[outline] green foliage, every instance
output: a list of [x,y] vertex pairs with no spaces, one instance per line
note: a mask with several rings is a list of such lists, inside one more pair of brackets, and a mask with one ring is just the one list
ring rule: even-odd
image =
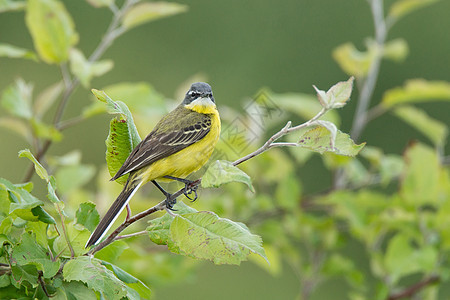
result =
[[393,111],[395,115],[422,133],[429,138],[429,140],[437,146],[444,146],[446,138],[448,134],[448,129],[446,125],[432,118],[426,114],[423,110],[411,106],[405,105],[401,105],[403,106],[396,107]]
[[417,10],[423,7],[431,4],[440,0],[398,0],[392,4],[389,10],[388,17],[390,18],[399,19],[410,13],[415,10]]
[[28,0],[26,8],[26,23],[33,39],[34,45],[41,59],[48,63],[61,63],[67,61],[70,48],[78,42],[78,35],[75,31],[75,27],[72,19],[62,3],[56,0]]
[[352,91],[354,78],[352,76],[348,81],[344,82],[340,82],[331,87],[327,92],[320,90],[314,86],[317,93],[318,99],[321,105],[325,108],[340,108],[344,106],[349,99]]
[[[110,176],[114,176],[123,164],[133,149],[141,140],[134,123],[130,112],[126,104],[120,101],[116,102],[111,99],[103,91],[92,90],[95,96],[101,101],[106,103],[108,112],[112,114],[119,114],[119,118],[111,119],[109,133],[106,142],[107,149],[106,152],[106,160]],[[117,182],[124,185],[128,176],[123,176],[117,180]]]
[[[185,204],[179,196],[174,213],[151,214],[147,227],[112,239],[103,249],[85,250],[84,245],[100,219],[94,201],[103,209],[120,191],[107,183],[108,175],[114,175],[140,140],[137,127],[150,128],[172,105],[147,82],[123,82],[92,91],[98,100],[82,108],[80,114],[70,119],[63,119],[63,112],[76,86],[89,88],[94,78],[102,76],[114,66],[112,60],[100,60],[104,50],[120,35],[139,25],[187,11],[186,5],[169,2],[149,2],[125,0],[119,8],[114,0],[86,0],[94,7],[109,7],[113,15],[113,21],[96,51],[88,57],[76,47],[79,37],[70,14],[59,0],[0,1],[0,12],[25,10],[25,22],[35,45],[33,50],[0,43],[0,56],[59,66],[63,78],[47,86],[34,89],[34,85],[20,78],[1,91],[2,114],[0,125],[25,139],[28,148],[19,152],[19,157],[27,158],[38,177],[35,182],[15,183],[0,177],[0,297],[15,299],[150,299],[150,286],[157,286],[191,278],[202,261],[237,265],[248,259],[273,275],[279,275],[287,264],[297,273],[301,297],[305,299],[325,282],[336,277],[344,278],[350,299],[391,299],[412,283],[421,287],[416,293],[417,298],[436,299],[441,286],[448,283],[450,240],[450,171],[444,155],[449,125],[433,118],[426,110],[426,104],[432,101],[448,101],[450,96],[449,82],[414,79],[385,92],[380,102],[364,112],[364,126],[374,117],[389,112],[422,134],[400,155],[359,142],[339,129],[340,121],[338,110],[349,102],[354,85],[363,91],[380,59],[404,62],[409,50],[407,42],[400,38],[381,41],[367,38],[365,51],[359,51],[352,41],[337,47],[332,55],[344,72],[354,77],[336,84],[326,91],[314,87],[316,95],[296,93],[275,93],[262,89],[243,113],[223,106],[219,107],[224,127],[213,161],[204,172],[193,175],[201,179],[201,188],[219,188],[202,191],[199,211]],[[106,140],[106,165],[98,170],[92,165],[84,164],[81,152],[76,150],[53,157],[46,152],[52,143],[62,140],[64,129],[106,112],[113,115]],[[333,181],[326,193],[310,193],[304,177],[328,184],[329,178],[317,178],[316,174],[305,174],[301,166],[320,154],[324,167]],[[385,18],[387,31],[404,16],[436,1],[399,0],[392,3]],[[137,194],[133,200],[133,210],[147,210],[150,196],[143,199]],[[362,254],[357,259],[346,251],[354,247]],[[248,136],[249,131],[258,133],[253,145]],[[289,121],[299,118],[306,122],[296,126]],[[155,206],[157,211],[165,208],[162,202]],[[123,184],[127,180],[124,176],[116,181]],[[236,123],[237,119],[244,125],[243,131]],[[238,151],[242,157],[232,162]],[[420,291],[434,282],[435,287]],[[34,189],[34,185],[42,185],[43,189]],[[412,105],[422,103],[421,109]]]
[[84,256],[82,256],[65,263],[63,270],[63,275],[66,281],[80,281],[86,284],[90,288],[102,294],[107,299],[120,299],[128,295],[128,293],[126,284],[117,278],[112,271],[108,270],[98,259]]
[[29,50],[11,45],[7,44],[0,44],[0,57],[19,58],[23,58],[30,59],[36,61],[37,57],[35,53]]
[[395,105],[415,103],[435,101],[437,100],[442,101],[450,101],[450,83],[443,81],[429,81],[421,79],[412,79],[407,81],[404,87],[393,88],[393,89],[386,91],[381,102],[384,107],[389,108]]
[[[340,155],[350,156],[354,156],[358,154],[360,150],[364,147],[364,143],[357,146],[351,139],[348,134],[343,133],[335,128],[334,127],[334,132],[325,126],[318,126],[304,133],[299,139],[298,143],[300,147],[306,148],[320,153],[329,152],[333,152]],[[323,123],[319,123],[319,125],[325,124]]]
[[28,265],[32,265],[36,266],[37,270],[42,271],[44,278],[50,278],[56,275],[60,266],[60,261],[52,261],[48,251],[41,246],[37,243],[36,239],[32,233],[28,233],[23,235],[19,245],[15,247],[11,254],[11,258],[12,264],[16,264],[22,266]]
[[212,260],[215,264],[238,264],[247,257],[250,252],[257,253],[267,260],[267,258],[262,247],[262,241],[259,236],[251,234],[245,226],[238,224],[226,219],[222,219],[213,213],[209,212],[199,212],[176,216],[170,227],[170,237],[176,246],[182,253],[196,258]]
[[125,28],[129,29],[133,27],[141,25],[144,23],[184,12],[187,10],[187,6],[176,3],[168,2],[148,2],[140,3],[135,6],[126,13],[123,19],[122,23]]
[[241,182],[247,185],[249,189],[253,192],[255,192],[254,188],[251,182],[251,178],[244,172],[230,162],[218,160],[211,164],[210,164],[204,175],[202,179],[202,187],[208,188],[209,187],[218,187],[223,184],[236,181],[237,182]]
[[113,66],[113,62],[110,60],[105,60],[96,62],[92,62],[88,61],[80,50],[76,49],[72,49],[70,52],[70,67],[72,72],[76,77],[80,79],[82,85],[87,88],[90,86],[90,82],[94,76],[100,76],[106,73],[111,70]]

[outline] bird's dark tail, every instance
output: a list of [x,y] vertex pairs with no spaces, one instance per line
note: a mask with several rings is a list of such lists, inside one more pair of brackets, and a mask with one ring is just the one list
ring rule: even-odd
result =
[[88,241],[85,246],[87,248],[98,243],[104,236],[115,221],[123,209],[128,203],[134,194],[138,189],[142,183],[142,181],[133,177],[131,174],[124,188],[117,198],[111,206],[90,237]]

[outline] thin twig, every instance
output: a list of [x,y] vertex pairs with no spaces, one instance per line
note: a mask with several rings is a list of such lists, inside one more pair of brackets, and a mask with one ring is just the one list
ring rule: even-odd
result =
[[[96,246],[86,253],[86,255],[92,255],[102,249],[109,244],[114,241],[117,236],[121,232],[130,225],[139,220],[149,215],[161,210],[164,210],[166,206],[166,200],[164,200],[152,207],[126,220],[113,231],[105,240],[98,244]],[[177,191],[177,193],[173,194],[171,198],[172,200],[179,196]],[[185,188],[181,189],[181,194],[183,193],[184,189]]]
[[[357,80],[360,92],[354,117],[350,133],[351,137],[356,143],[368,122],[369,118],[373,118],[373,111],[371,116],[368,114],[368,110],[375,88],[379,73],[380,66],[383,54],[382,54],[384,45],[386,40],[388,27],[387,27],[384,16],[383,0],[367,0],[370,5],[374,24],[376,47],[375,55],[368,71],[367,77]],[[339,169],[334,173],[333,187],[336,189],[344,188],[347,182],[347,177],[343,169]]]
[[117,240],[124,239],[137,236],[147,234],[148,232],[144,230],[144,231],[137,232],[125,235],[121,235],[116,237],[114,240]]
[[399,299],[411,297],[419,292],[419,291],[428,286],[436,283],[440,281],[440,277],[436,275],[433,275],[420,281],[412,285],[397,293],[392,294],[388,296],[387,300],[397,300]]
[[59,204],[54,205],[56,206],[58,213],[60,216],[61,220],[61,224],[63,232],[63,234],[69,248],[71,255],[72,260],[75,256],[75,253],[70,241],[67,230],[66,229],[64,217]]
[[385,107],[380,104],[379,104],[369,109],[366,115],[366,123],[368,123],[374,119],[377,118],[386,112],[387,110]]
[[378,77],[382,56],[382,51],[387,35],[387,29],[384,16],[383,5],[383,0],[371,0],[370,3],[374,24],[375,32],[375,39],[377,47],[375,56],[370,67],[366,78],[363,83],[359,97],[355,114],[351,130],[351,136],[353,140],[357,141],[359,138],[367,122],[367,110],[370,104]]
[[233,165],[236,166],[274,147],[283,146],[298,146],[294,143],[275,143],[276,140],[287,134],[307,127],[312,125],[330,109],[322,108],[322,110],[311,119],[306,122],[296,126],[291,127],[291,120],[286,124],[284,128],[283,128],[272,136],[265,144],[255,151],[233,162]]
[[50,297],[50,295],[47,290],[45,284],[44,280],[42,279],[43,275],[43,272],[42,271],[38,271],[38,281],[43,291],[47,297]]

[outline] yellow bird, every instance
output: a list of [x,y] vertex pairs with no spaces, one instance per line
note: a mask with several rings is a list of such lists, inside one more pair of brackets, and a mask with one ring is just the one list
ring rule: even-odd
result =
[[[190,199],[188,195],[193,191],[188,188],[192,182],[184,178],[201,168],[209,159],[219,138],[221,126],[220,119],[210,85],[202,82],[198,82],[191,85],[182,103],[159,121],[153,130],[136,146],[117,173],[111,180],[115,180],[123,175],[130,174],[122,191],[111,206],[90,237],[85,248],[98,243],[102,239],[123,209],[141,185],[151,181],[166,197],[166,206],[171,210],[173,203],[168,202],[170,195],[155,180],[176,180],[185,183],[185,195]],[[195,196],[194,200],[198,197],[194,189]]]

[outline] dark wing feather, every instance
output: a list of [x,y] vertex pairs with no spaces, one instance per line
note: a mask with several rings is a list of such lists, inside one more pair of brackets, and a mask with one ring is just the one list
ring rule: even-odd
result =
[[[190,125],[180,129],[171,129],[174,120],[171,117],[163,119],[147,137],[139,143],[131,153],[117,173],[111,180],[115,180],[124,175],[142,168],[149,165],[158,160],[171,155],[199,141],[209,133],[211,125],[211,117],[207,115],[189,111],[189,117],[186,113],[174,115],[177,117],[186,118],[194,121],[193,125]],[[178,125],[181,121],[177,120]],[[161,130],[162,127],[166,130]]]

